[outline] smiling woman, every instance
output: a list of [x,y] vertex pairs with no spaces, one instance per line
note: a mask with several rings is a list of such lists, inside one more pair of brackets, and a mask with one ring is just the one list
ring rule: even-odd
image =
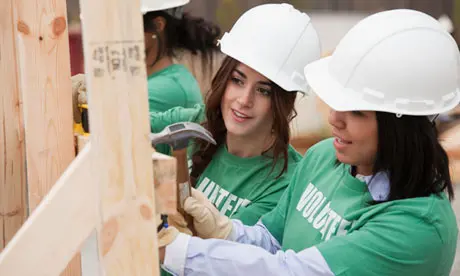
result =
[[332,127],[332,135],[336,137],[333,143],[336,153],[337,158],[340,162],[355,165],[357,169],[357,173],[365,175],[371,175],[373,170],[373,163],[374,157],[373,153],[377,151],[378,140],[377,133],[377,124],[375,112],[364,111],[342,112],[341,113],[331,109],[329,117],[329,122]]
[[[227,55],[212,81],[210,90],[207,94],[206,107],[197,104],[195,109],[175,108],[163,113],[151,113],[152,132],[160,131],[165,125],[180,121],[188,121],[203,122],[204,127],[210,131],[218,144],[214,145],[197,139],[191,150],[191,179],[195,187],[202,192],[224,215],[241,220],[245,224],[254,225],[262,215],[273,209],[288,185],[290,177],[301,157],[289,144],[289,123],[295,116],[294,104],[297,92],[307,92],[308,85],[303,74],[304,65],[320,57],[320,45],[317,34],[311,24],[308,16],[287,4],[267,4],[253,8],[241,16],[230,31],[223,36],[220,42],[221,51]],[[266,17],[277,17],[278,21],[267,21]]]

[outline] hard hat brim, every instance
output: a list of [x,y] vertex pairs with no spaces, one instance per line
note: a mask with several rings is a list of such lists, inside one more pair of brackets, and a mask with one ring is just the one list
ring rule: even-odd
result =
[[143,15],[149,12],[160,11],[166,10],[183,6],[187,5],[190,1],[191,0],[184,0],[180,3],[174,2],[165,3],[159,6],[154,7],[146,6],[145,7],[141,5],[141,12]]
[[308,64],[304,69],[305,76],[311,88],[316,95],[331,108],[338,111],[350,111],[359,110],[366,105],[370,108],[368,103],[364,104],[359,102],[359,99],[351,99],[347,92],[346,94],[343,86],[329,75],[329,64],[331,57],[329,56]]
[[280,76],[273,76],[265,71],[268,69],[260,65],[260,62],[258,62],[252,58],[254,55],[249,54],[245,56],[240,55],[237,51],[233,51],[228,49],[227,44],[221,44],[221,52],[226,55],[249,67],[255,71],[262,75],[288,92],[294,93],[298,92],[303,94],[307,94],[308,89],[294,84],[289,80]]
[[383,104],[374,104],[363,99],[363,94],[345,87],[329,74],[329,64],[332,58],[333,57],[326,57],[311,63],[304,67],[304,72],[305,76],[313,92],[324,102],[331,108],[337,111],[379,111],[405,115],[420,116],[425,116],[447,112],[460,102],[460,93],[456,92],[456,99],[449,105],[437,110],[437,112],[418,111],[410,112]]

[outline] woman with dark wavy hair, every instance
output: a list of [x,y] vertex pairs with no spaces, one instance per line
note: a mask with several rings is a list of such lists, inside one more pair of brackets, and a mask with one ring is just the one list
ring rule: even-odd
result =
[[[153,132],[159,132],[165,126],[174,122],[187,121],[202,122],[205,128],[211,132],[216,141],[217,146],[198,140],[192,145],[190,153],[192,186],[204,193],[215,206],[226,216],[239,219],[247,225],[254,225],[261,216],[274,208],[288,184],[291,175],[301,155],[290,146],[290,122],[295,116],[294,104],[297,92],[307,92],[308,86],[302,71],[304,65],[320,57],[319,39],[307,15],[286,4],[268,4],[258,6],[248,11],[239,18],[230,32],[225,34],[220,42],[221,50],[227,56],[213,79],[210,90],[207,95],[206,106],[200,105],[190,109],[176,108],[163,113],[151,113],[151,123]],[[265,20],[276,16],[277,20]]]
[[173,59],[179,51],[186,50],[202,59],[203,69],[212,65],[213,54],[219,50],[216,45],[220,32],[219,27],[201,19],[193,17],[183,12],[183,8],[190,0],[141,0],[141,11],[143,12],[144,32],[149,95],[149,111],[165,111],[176,106],[191,107],[195,104],[202,103],[202,96],[197,81],[189,71],[182,65],[173,63]]

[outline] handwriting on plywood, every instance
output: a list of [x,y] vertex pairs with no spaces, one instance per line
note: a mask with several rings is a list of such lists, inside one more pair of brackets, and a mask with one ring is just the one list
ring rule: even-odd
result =
[[140,50],[143,49],[143,41],[108,41],[104,42],[94,42],[90,43],[92,56],[92,63],[93,67],[92,71],[94,76],[98,78],[107,77],[116,78],[117,74],[122,73],[127,73],[134,77],[140,76],[142,66],[144,66],[144,52]]

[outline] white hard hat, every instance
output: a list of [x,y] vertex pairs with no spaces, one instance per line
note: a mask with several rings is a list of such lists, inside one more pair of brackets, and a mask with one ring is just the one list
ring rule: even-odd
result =
[[144,14],[148,12],[163,10],[165,10],[177,7],[183,6],[189,3],[191,1],[189,0],[141,0],[141,12]]
[[297,10],[290,4],[265,4],[252,8],[244,13],[233,26],[230,32],[224,34],[219,42],[223,53],[245,64],[266,77],[287,91],[295,91],[308,92],[308,86],[303,73],[304,65],[320,58],[320,42],[316,31],[313,27],[308,15]]
[[332,108],[339,111],[366,110],[389,112],[401,115],[431,115],[445,112],[456,106],[460,100],[459,82],[460,64],[459,50],[455,41],[451,35],[444,30],[437,20],[421,12],[404,9],[381,12],[370,16],[362,20],[349,31],[339,43],[332,56],[321,59],[306,66],[305,71],[306,78],[317,95]]

